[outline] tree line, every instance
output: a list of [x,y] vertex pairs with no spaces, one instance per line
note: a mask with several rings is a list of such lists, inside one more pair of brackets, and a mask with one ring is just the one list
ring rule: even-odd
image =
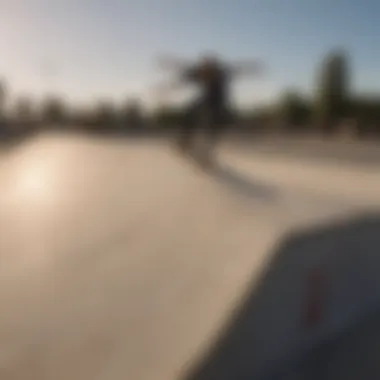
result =
[[[345,131],[358,136],[380,134],[380,96],[365,97],[354,94],[351,87],[352,70],[347,52],[335,49],[327,54],[318,68],[314,93],[310,96],[306,96],[296,89],[286,89],[279,100],[270,105],[247,112],[235,114],[235,128],[242,128],[254,131],[263,131],[276,130],[288,133],[295,132],[318,131],[328,134]],[[0,83],[0,114],[2,130],[7,128],[22,131],[33,131],[40,128],[75,128],[93,131],[130,131],[150,128],[163,129],[174,128],[180,124],[185,113],[181,107],[163,106],[150,113],[146,112],[140,100],[130,98],[120,104],[105,100],[98,102],[89,108],[75,107],[59,97],[51,96],[40,104],[36,104],[31,97],[23,96],[14,99],[10,108],[7,93],[7,85],[4,81]]]
[[272,128],[286,132],[298,132],[317,131],[328,135],[343,132],[359,137],[380,135],[380,95],[360,96],[354,92],[351,85],[352,71],[348,53],[341,50],[334,50],[327,54],[318,68],[315,80],[315,88],[311,96],[306,96],[296,89],[288,89],[284,91],[278,102],[254,112],[248,116],[248,125],[253,123],[259,128]]

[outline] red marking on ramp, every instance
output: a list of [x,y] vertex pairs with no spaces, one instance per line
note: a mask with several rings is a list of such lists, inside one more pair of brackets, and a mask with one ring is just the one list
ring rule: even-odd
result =
[[309,329],[314,328],[322,323],[325,312],[326,290],[326,276],[324,272],[320,269],[315,269],[310,272],[308,276],[306,285],[307,289],[306,296],[306,304],[304,309],[303,322],[304,327]]

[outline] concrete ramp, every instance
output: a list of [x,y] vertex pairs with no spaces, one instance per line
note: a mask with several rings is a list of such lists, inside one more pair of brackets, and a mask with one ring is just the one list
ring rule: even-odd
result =
[[[208,175],[174,153],[165,141],[157,139],[107,139],[53,134],[36,137],[0,155],[0,380],[108,380],[249,379],[292,374],[305,362],[304,353],[349,328],[376,305],[378,300],[377,220],[358,219],[357,215],[380,204],[380,173],[373,171],[267,156],[225,149],[221,154],[219,167]],[[223,340],[213,346],[220,331],[225,331]],[[351,222],[331,223],[351,217]],[[344,356],[336,356],[336,363],[342,362]],[[206,355],[211,345],[213,354]]]
[[[293,234],[280,243],[268,262],[261,278],[253,283],[252,287],[240,308],[236,309],[231,320],[204,360],[187,380],[258,379],[294,379],[379,378],[380,368],[376,364],[378,348],[369,330],[379,337],[380,321],[376,316],[380,309],[380,215],[368,215]],[[345,360],[354,356],[361,353],[362,373],[358,367],[358,361]],[[346,377],[351,373],[350,366],[355,362],[355,377]],[[366,322],[373,314],[370,327]],[[337,373],[348,375],[336,378]],[[376,351],[368,352],[369,347]],[[368,356],[362,354],[367,351]]]

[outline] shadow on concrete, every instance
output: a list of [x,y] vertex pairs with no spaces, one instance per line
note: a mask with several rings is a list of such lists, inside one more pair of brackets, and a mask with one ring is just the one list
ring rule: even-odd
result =
[[17,130],[5,131],[3,130],[0,134],[0,148],[4,151],[10,151],[21,146],[26,142],[34,138],[40,132],[30,131],[20,131],[16,129]]
[[278,192],[276,188],[272,186],[266,185],[262,183],[257,182],[236,170],[236,169],[229,166],[222,164],[224,165],[218,165],[209,172],[216,180],[225,185],[236,191],[242,195],[249,197],[255,198],[259,198],[266,201],[273,201],[278,197]]
[[323,163],[341,163],[345,164],[349,163],[369,167],[378,166],[380,162],[380,147],[373,144],[374,141],[368,140],[366,145],[366,140],[357,139],[350,141],[346,141],[332,138],[322,139],[317,136],[304,137],[297,135],[286,134],[282,136],[259,136],[255,138],[246,137],[245,139],[241,138],[235,138],[230,144],[238,148],[273,157],[285,157],[302,160],[305,159]]
[[118,129],[105,129],[81,130],[81,133],[93,137],[97,137],[103,139],[109,139],[113,140],[118,139],[122,140],[125,139],[133,139],[131,140],[140,139],[150,139],[155,138],[160,139],[167,138],[173,135],[173,131],[165,129],[150,127],[142,128]]
[[[271,379],[335,379],[380,378],[380,367],[376,365],[379,343],[369,343],[365,337],[359,340],[360,332],[357,328],[369,316],[380,309],[380,216],[368,215],[292,234],[281,242],[269,260],[260,279],[251,284],[240,306],[232,312],[229,321],[209,349],[192,369],[185,374],[183,380]],[[356,372],[349,369],[353,358],[361,354],[362,361],[355,364]],[[376,336],[380,338],[380,317],[372,329],[378,331]],[[335,376],[344,373],[344,378]],[[367,326],[366,334],[371,337]],[[372,354],[372,362],[368,359]],[[372,373],[377,367],[377,373]]]

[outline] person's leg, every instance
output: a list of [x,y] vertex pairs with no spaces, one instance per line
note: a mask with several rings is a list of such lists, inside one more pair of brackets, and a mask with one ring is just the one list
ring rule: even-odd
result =
[[219,105],[211,107],[210,118],[209,122],[205,127],[204,145],[203,156],[204,161],[211,163],[216,147],[222,136],[225,130],[227,123],[227,112],[226,108]]
[[196,118],[197,120],[197,115],[199,108],[199,102],[197,98],[196,100],[191,102],[185,111],[184,119],[182,124],[180,127],[180,131],[178,141],[180,148],[185,151],[191,149],[195,135],[197,127]]

